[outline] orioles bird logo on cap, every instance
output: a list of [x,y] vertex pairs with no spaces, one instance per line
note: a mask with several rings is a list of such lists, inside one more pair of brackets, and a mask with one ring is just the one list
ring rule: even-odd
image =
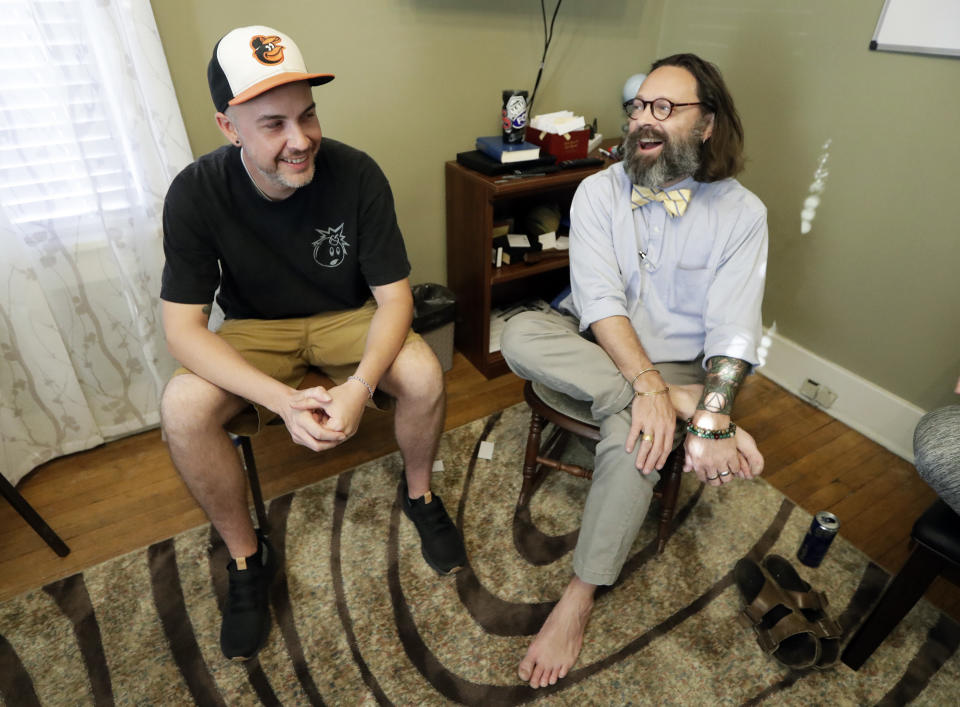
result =
[[254,57],[261,63],[265,65],[274,65],[282,62],[284,57],[283,54],[284,47],[280,44],[281,38],[274,35],[270,36],[256,35],[251,40],[250,45],[253,50]]

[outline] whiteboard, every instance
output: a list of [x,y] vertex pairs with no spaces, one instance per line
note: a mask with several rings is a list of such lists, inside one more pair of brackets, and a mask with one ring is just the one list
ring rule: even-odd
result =
[[870,49],[901,52],[939,54],[960,56],[960,0],[885,0]]

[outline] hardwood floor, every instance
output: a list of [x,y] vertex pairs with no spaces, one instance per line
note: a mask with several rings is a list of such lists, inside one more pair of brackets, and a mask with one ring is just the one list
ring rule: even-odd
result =
[[[174,470],[156,429],[50,462],[39,468],[17,488],[68,544],[72,552],[65,558],[58,558],[8,504],[0,503],[0,601],[206,522]],[[909,532],[915,519],[936,497],[907,462],[759,375],[750,377],[737,399],[735,420],[754,435],[766,459],[765,479],[807,511],[831,510],[841,519],[841,534],[888,571],[896,571],[907,556]],[[254,443],[264,496],[272,498],[395,450],[390,415],[369,410],[355,438],[320,457],[292,443],[283,426],[268,428]],[[458,353],[447,376],[447,430],[521,401],[522,381],[511,374],[488,381]],[[960,588],[938,579],[927,597],[960,621]]]

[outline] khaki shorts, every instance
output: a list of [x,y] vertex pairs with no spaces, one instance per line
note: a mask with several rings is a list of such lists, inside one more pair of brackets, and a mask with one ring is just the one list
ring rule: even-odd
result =
[[[317,368],[339,385],[354,373],[363,354],[372,317],[378,308],[372,298],[358,309],[328,312],[305,318],[269,320],[259,319],[227,319],[216,333],[235,348],[248,363],[269,376],[294,388],[298,386],[310,367]],[[251,402],[250,407],[233,418],[225,427],[232,434],[253,436],[278,416],[267,408]],[[378,389],[369,405],[382,410],[392,408],[394,400]],[[404,345],[421,339],[420,335],[408,329]],[[174,376],[192,372],[182,367],[174,371]]]

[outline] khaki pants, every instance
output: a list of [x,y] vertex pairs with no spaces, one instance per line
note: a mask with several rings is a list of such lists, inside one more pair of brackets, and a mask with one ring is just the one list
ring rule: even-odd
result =
[[[363,354],[371,321],[377,307],[372,299],[358,309],[326,312],[311,317],[273,320],[253,319],[227,319],[216,333],[234,347],[248,363],[269,376],[292,387],[298,387],[310,367],[318,368],[339,386],[354,372]],[[250,407],[232,419],[225,427],[230,433],[241,435],[253,435],[277,416],[267,408],[251,403]],[[372,404],[379,409],[390,409],[394,400],[377,389]],[[409,329],[404,345],[422,337]],[[191,372],[182,367],[173,373],[178,375]]]
[[[618,576],[645,517],[659,476],[656,471],[644,476],[635,466],[636,452],[628,453],[624,449],[631,422],[632,387],[602,348],[578,333],[578,323],[574,318],[556,313],[524,312],[507,321],[501,340],[502,353],[512,371],[526,379],[536,381],[576,399],[591,402],[591,413],[600,423],[601,440],[597,444],[593,478],[588,493],[573,561],[574,571],[581,580],[593,584],[612,584]],[[687,362],[656,362],[665,382],[675,385],[702,383],[705,376],[700,359]],[[681,432],[674,441],[675,446],[684,438]]]

